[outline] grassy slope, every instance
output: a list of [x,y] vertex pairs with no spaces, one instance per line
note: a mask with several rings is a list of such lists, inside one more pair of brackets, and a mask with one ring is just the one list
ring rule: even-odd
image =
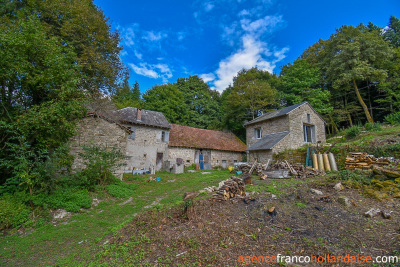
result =
[[[148,176],[139,178],[132,182],[140,184],[131,202],[124,205],[118,205],[126,200],[105,199],[96,207],[72,216],[66,221],[70,224],[48,224],[33,231],[26,235],[4,235],[0,237],[0,265],[42,266],[60,263],[70,266],[74,259],[83,259],[90,258],[98,249],[100,242],[106,235],[114,232],[133,219],[136,214],[146,210],[144,206],[151,205],[155,200],[160,200],[156,207],[172,205],[180,203],[184,192],[199,190],[209,186],[215,185],[231,176],[227,171],[211,171],[211,174],[192,173],[186,174],[173,174],[161,172],[157,174],[161,178],[161,182],[146,182]],[[103,194],[92,195],[101,198]],[[175,180],[175,182],[168,182],[168,180]]]

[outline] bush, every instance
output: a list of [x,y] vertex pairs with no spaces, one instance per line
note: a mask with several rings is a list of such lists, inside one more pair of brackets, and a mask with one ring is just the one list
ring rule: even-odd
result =
[[128,184],[123,182],[119,182],[119,183],[111,185],[106,186],[106,188],[109,194],[114,197],[119,198],[126,198],[131,197],[138,186],[139,185],[133,184]]
[[12,227],[17,227],[21,225],[29,220],[30,210],[25,204],[12,195],[4,195],[0,200],[0,229],[4,229]]
[[87,190],[82,190],[67,188],[69,189],[59,189],[48,195],[43,193],[33,197],[33,203],[38,206],[41,206],[45,208],[61,209],[65,209],[67,211],[74,212],[78,212],[82,208],[91,208],[92,199],[89,195]]
[[394,125],[400,124],[400,112],[396,112],[398,113],[393,113],[386,116],[385,116],[384,120],[388,123]]
[[345,136],[348,138],[353,138],[359,135],[360,131],[359,127],[357,126],[353,126],[345,130]]
[[94,145],[87,146],[82,146],[84,152],[79,154],[86,163],[86,167],[81,174],[88,187],[92,188],[96,185],[99,184],[103,185],[110,184],[114,181],[115,177],[112,173],[112,171],[119,167],[123,165],[122,160],[126,158],[116,147],[106,148]]
[[364,126],[366,130],[371,132],[372,131],[381,131],[382,129],[382,127],[380,123],[369,123],[369,122],[364,125]]

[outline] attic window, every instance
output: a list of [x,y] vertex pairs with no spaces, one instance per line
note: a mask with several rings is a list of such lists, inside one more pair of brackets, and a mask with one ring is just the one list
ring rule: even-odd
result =
[[307,114],[307,122],[310,123],[311,122],[311,118],[310,114]]
[[168,143],[169,141],[169,132],[163,131],[161,133],[161,141],[164,143]]
[[254,137],[257,139],[261,139],[262,135],[262,133],[261,128],[258,128],[254,129]]

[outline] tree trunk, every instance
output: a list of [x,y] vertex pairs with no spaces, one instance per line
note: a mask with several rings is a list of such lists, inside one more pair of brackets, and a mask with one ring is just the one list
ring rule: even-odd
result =
[[374,122],[370,114],[367,106],[363,100],[361,96],[356,83],[354,79],[353,78],[353,83],[357,97],[364,111],[367,118],[368,122],[372,123]]

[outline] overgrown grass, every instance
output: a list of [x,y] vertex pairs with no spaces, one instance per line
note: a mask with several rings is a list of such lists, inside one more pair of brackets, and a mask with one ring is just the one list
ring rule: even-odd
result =
[[[216,185],[221,181],[227,179],[232,175],[227,171],[218,171],[214,170],[207,174],[195,173],[173,174],[165,172],[156,173],[162,180],[158,182],[154,181],[147,182],[149,175],[143,176],[125,176],[129,184],[125,188],[137,187],[133,194],[126,194],[120,199],[111,198],[105,193],[89,193],[90,197],[103,198],[99,205],[74,215],[62,224],[47,224],[32,230],[30,234],[19,236],[15,231],[8,235],[0,235],[0,265],[12,266],[14,265],[35,266],[57,265],[64,266],[78,266],[82,259],[86,261],[101,249],[103,244],[102,240],[106,235],[114,233],[132,220],[136,214],[146,210],[145,206],[151,206],[157,199],[159,203],[158,208],[165,208],[182,203],[182,195],[188,191],[197,191],[209,186]],[[124,205],[120,205],[130,196],[134,197],[132,201]]]

